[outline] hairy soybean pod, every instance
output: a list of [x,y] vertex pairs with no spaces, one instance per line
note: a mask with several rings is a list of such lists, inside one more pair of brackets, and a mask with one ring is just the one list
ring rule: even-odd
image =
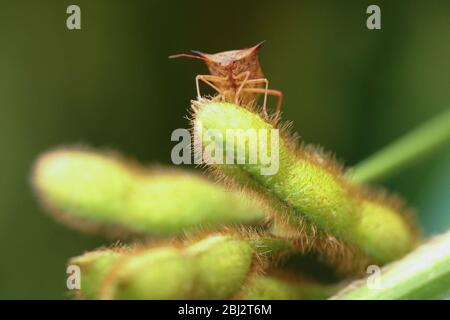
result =
[[[190,245],[183,244],[173,245],[169,244],[146,248],[137,248],[126,251],[103,250],[74,258],[69,262],[80,266],[82,273],[88,275],[89,285],[86,292],[82,287],[81,296],[86,298],[115,299],[222,299],[228,298],[239,290],[257,262],[255,258],[255,252],[249,242],[230,235],[215,234],[195,242]],[[115,256],[115,260],[110,257]]]
[[282,298],[286,299],[303,298],[324,298],[336,292],[336,288],[323,286],[318,284],[287,281],[275,276],[267,277],[258,272],[264,263],[266,251],[271,251],[275,255],[284,250],[269,240],[266,244],[262,238],[256,242],[244,235],[230,231],[226,233],[215,233],[202,238],[181,243],[164,243],[150,247],[120,248],[104,249],[88,253],[70,260],[69,264],[79,266],[82,274],[81,287],[78,296],[85,299],[227,299],[232,298],[255,299]]
[[[401,257],[413,248],[416,242],[416,234],[400,208],[386,197],[377,196],[361,186],[352,184],[346,180],[339,166],[331,159],[316,149],[305,146],[298,147],[293,144],[283,133],[278,146],[279,171],[272,175],[261,175],[262,164],[260,159],[255,165],[250,163],[229,165],[215,164],[210,165],[219,177],[241,186],[264,201],[277,225],[273,231],[278,235],[300,240],[301,245],[315,247],[327,256],[355,265],[356,257],[378,263],[385,263]],[[225,137],[227,129],[239,129],[270,130],[276,128],[275,124],[268,122],[252,111],[234,104],[200,100],[194,104],[193,125],[194,131],[217,130]],[[232,145],[236,153],[243,152],[248,155],[253,145],[244,143],[245,150],[238,150],[243,145]],[[219,141],[217,148],[228,147],[229,141]],[[204,147],[215,142],[204,139],[200,142]],[[341,255],[345,251],[353,253],[352,255]]]
[[62,148],[43,154],[36,162],[33,174],[33,184],[41,201],[56,218],[72,226],[88,231],[98,231],[113,235],[124,235],[128,234],[166,236],[182,234],[186,231],[196,229],[221,228],[225,225],[240,224],[261,224],[264,220],[264,212],[261,207],[252,201],[247,200],[237,192],[228,190],[196,174],[183,171],[163,168],[148,169],[121,159],[115,155],[73,148],[69,149]]

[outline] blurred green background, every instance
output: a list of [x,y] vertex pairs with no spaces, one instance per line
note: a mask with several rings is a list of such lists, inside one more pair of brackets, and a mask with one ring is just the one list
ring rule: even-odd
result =
[[[272,87],[284,91],[284,119],[294,120],[294,129],[308,142],[319,144],[332,151],[348,165],[355,164],[391,141],[450,106],[450,1],[244,1],[30,1],[1,1],[0,13],[0,298],[65,298],[65,264],[68,258],[109,242],[101,238],[80,234],[56,223],[39,207],[30,187],[30,172],[34,159],[43,151],[66,144],[85,143],[96,147],[117,149],[146,163],[170,164],[171,135],[172,129],[189,126],[185,118],[190,99],[195,97],[194,75],[207,73],[200,61],[168,60],[167,55],[195,49],[207,52],[214,52],[251,46],[262,40],[268,40],[261,51],[261,62]],[[386,181],[386,185],[406,198],[416,209],[426,235],[441,232],[450,227],[450,149],[446,148],[422,163],[402,172]],[[80,5],[82,14],[82,31],[69,31],[66,27],[66,7],[71,4]],[[371,31],[366,28],[366,9],[369,4],[379,4],[382,11],[382,30]]]

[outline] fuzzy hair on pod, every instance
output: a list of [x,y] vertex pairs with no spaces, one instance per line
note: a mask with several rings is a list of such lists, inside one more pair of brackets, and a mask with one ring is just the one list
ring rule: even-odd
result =
[[79,266],[83,275],[81,287],[78,296],[85,299],[226,299],[237,295],[250,279],[256,274],[260,274],[266,262],[267,256],[264,252],[272,251],[275,256],[279,249],[271,248],[270,242],[263,248],[260,241],[258,243],[244,234],[237,231],[228,230],[182,241],[174,241],[150,245],[139,245],[129,248],[114,248],[97,250],[71,259],[68,264]]
[[39,200],[57,220],[75,228],[90,232],[104,233],[110,236],[123,237],[128,235],[149,236],[177,236],[191,230],[215,230],[226,225],[263,225],[265,217],[262,207],[237,192],[230,191],[198,174],[187,171],[163,167],[148,168],[124,158],[112,152],[102,152],[79,147],[66,147],[46,152],[37,159],[32,176],[32,183]]
[[[352,183],[344,176],[342,167],[330,156],[319,148],[298,144],[287,131],[277,118],[266,120],[259,116],[256,110],[229,103],[224,103],[203,99],[193,102],[192,126],[197,145],[201,145],[202,156],[207,157],[206,166],[221,180],[241,189],[246,193],[260,200],[265,206],[273,222],[272,232],[279,237],[284,237],[296,243],[301,250],[316,250],[325,258],[343,269],[354,269],[358,271],[369,262],[383,264],[402,257],[416,245],[418,237],[414,224],[408,217],[408,210],[387,195],[380,196],[380,192],[371,190],[366,187]],[[252,149],[249,136],[244,136],[249,129],[257,131],[279,129],[278,155],[279,171],[272,175],[261,174],[264,165],[260,153]],[[243,153],[248,161],[251,153],[258,154],[257,162],[245,161],[239,164],[215,163],[207,149],[215,145],[215,152],[234,152],[235,159]],[[205,132],[220,132],[224,138],[231,129],[248,143],[238,145],[232,140],[217,141],[209,138]]]

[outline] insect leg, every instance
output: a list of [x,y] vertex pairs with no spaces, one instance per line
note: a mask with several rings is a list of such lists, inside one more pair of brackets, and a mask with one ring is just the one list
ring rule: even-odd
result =
[[202,81],[207,84],[215,90],[220,94],[221,92],[221,90],[211,82],[216,81],[226,81],[226,78],[209,75],[197,75],[196,78],[196,84],[197,96],[198,100],[201,96],[200,93],[200,85],[199,81]]
[[[266,107],[267,101],[267,97],[269,82],[266,78],[262,78],[258,79],[252,79],[247,81],[246,84],[253,84],[264,83],[265,85],[264,97],[263,104],[263,112],[266,116],[267,115],[267,111]],[[249,87],[248,89],[250,89]]]
[[[282,92],[278,90],[255,88],[245,88],[241,91],[257,93],[265,93],[265,94],[278,97],[277,109],[277,113],[279,113],[281,109],[281,106],[283,98],[283,94]],[[263,109],[264,116],[267,118],[268,117],[267,110],[265,110]]]
[[250,77],[250,72],[248,71],[246,71],[242,73],[233,78],[237,79],[236,80],[243,77],[243,79],[237,91],[236,92],[234,100],[234,103],[237,104],[239,103],[239,95],[241,92],[243,88],[248,81],[249,75]]

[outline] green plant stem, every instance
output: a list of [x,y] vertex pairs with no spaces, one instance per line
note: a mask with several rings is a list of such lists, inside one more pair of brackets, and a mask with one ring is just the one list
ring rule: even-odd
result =
[[385,147],[385,148],[364,160],[347,172],[347,177],[356,183],[364,183],[378,181],[394,174],[431,154],[433,152],[444,146],[450,146],[450,109],[449,109]]
[[333,299],[436,299],[443,298],[450,290],[450,231],[444,234],[434,238],[427,243],[419,247],[402,259],[391,264],[382,269],[380,277],[379,287],[368,286],[366,279],[360,280],[352,284],[333,297]]

